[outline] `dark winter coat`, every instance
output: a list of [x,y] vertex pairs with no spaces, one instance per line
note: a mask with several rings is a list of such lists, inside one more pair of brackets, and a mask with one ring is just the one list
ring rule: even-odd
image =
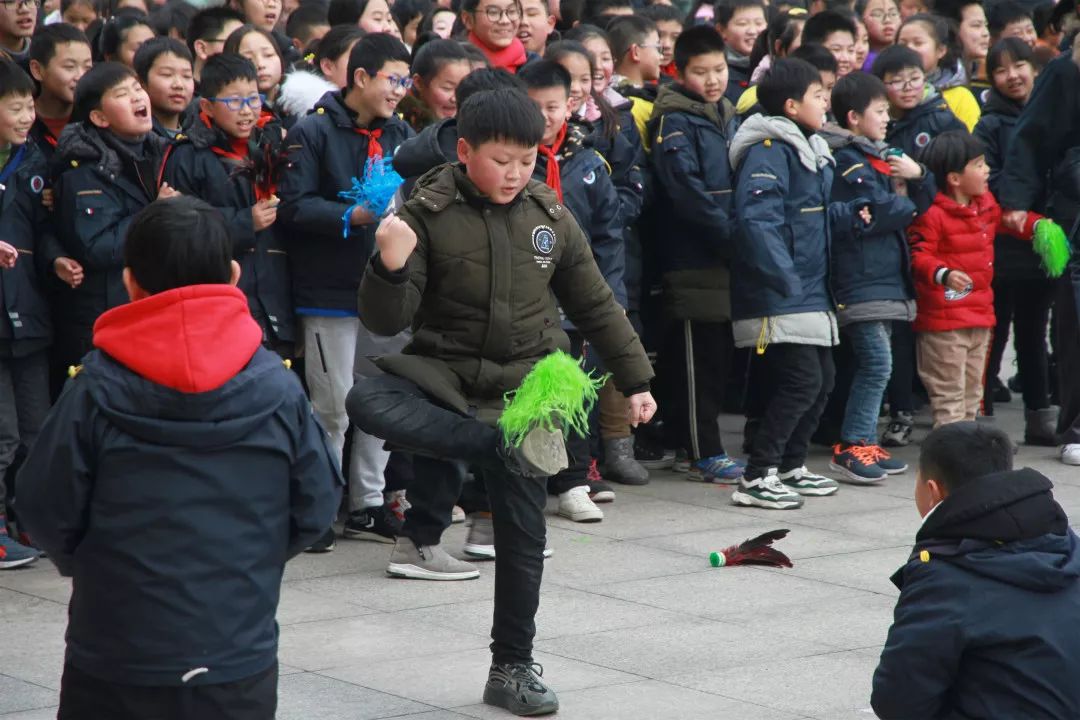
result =
[[914,159],[919,160],[921,152],[933,138],[947,131],[956,130],[968,131],[966,127],[953,113],[946,102],[933,87],[927,89],[928,94],[921,104],[912,109],[902,118],[890,122],[886,139],[889,145],[899,148]]
[[737,105],[741,96],[750,86],[752,70],[749,57],[740,55],[729,48],[726,52],[727,65],[729,73],[725,96],[733,106]]
[[174,289],[109,311],[96,324],[93,350],[54,407],[21,469],[17,504],[20,520],[64,575],[73,577],[66,659],[81,671],[109,682],[143,686],[193,686],[232,682],[266,670],[276,661],[278,631],[275,619],[284,564],[325,532],[337,511],[343,485],[337,460],[295,374],[287,370],[278,356],[259,347],[261,335],[241,291],[222,284]]
[[393,166],[396,172],[403,177],[405,181],[401,189],[401,196],[406,199],[411,195],[412,189],[418,179],[432,169],[445,163],[457,161],[457,145],[458,137],[456,118],[448,118],[427,126],[415,136],[402,142],[393,158]]
[[16,342],[48,340],[53,332],[45,281],[52,272],[53,261],[60,253],[54,233],[52,214],[42,205],[42,195],[48,175],[46,159],[35,143],[30,140],[21,147],[13,147],[8,162],[0,171],[0,238],[15,247],[19,254],[13,269],[0,269],[0,303],[3,313],[0,323],[0,341]]
[[924,170],[924,180],[907,182],[908,196],[902,196],[895,191],[892,178],[874,166],[875,161],[884,164],[883,158],[871,154],[872,148],[858,144],[850,134],[845,142],[839,141],[832,143],[837,169],[831,196],[832,201],[848,203],[861,198],[874,203],[874,232],[856,233],[840,228],[832,234],[831,273],[832,290],[839,308],[872,301],[907,301],[914,298],[914,288],[911,277],[910,254],[906,231],[915,218],[929,208],[935,195],[935,186],[932,174]]
[[[293,281],[294,302],[297,308],[315,308],[355,312],[357,290],[365,265],[373,250],[375,224],[352,227],[348,237],[344,237],[344,215],[351,205],[337,194],[352,189],[354,178],[362,178],[368,158],[368,136],[358,133],[354,113],[347,108],[339,91],[323,96],[312,114],[305,116],[288,133],[289,160],[278,191],[281,201],[277,220],[286,234]],[[386,120],[376,120],[370,129],[382,129],[379,141],[385,156],[391,156],[403,141],[413,136],[411,128],[396,116]]]
[[123,244],[129,224],[137,213],[154,200],[164,178],[164,168],[172,151],[167,142],[153,133],[148,134],[142,146],[143,159],[138,161],[107,131],[100,130],[87,123],[72,123],[67,126],[61,136],[54,159],[54,171],[59,173],[55,183],[55,208],[58,237],[65,254],[79,262],[84,270],[84,280],[77,289],[63,287],[57,298],[56,314],[61,325],[88,330],[100,314],[129,300],[122,282]]
[[224,216],[230,228],[234,257],[241,266],[240,288],[248,298],[253,315],[263,328],[265,341],[291,342],[296,339],[288,258],[283,234],[275,224],[258,232],[254,231],[251,209],[257,200],[272,196],[277,182],[278,168],[284,166],[283,134],[280,125],[273,123],[254,129],[243,154],[238,154],[229,137],[221,129],[208,127],[201,120],[192,126],[174,151],[166,171],[168,182],[180,192],[198,197],[216,207]]
[[660,88],[649,127],[652,149],[650,161],[656,179],[655,208],[664,223],[665,240],[660,255],[663,273],[664,296],[668,311],[675,319],[720,322],[730,320],[730,265],[735,252],[732,172],[728,155],[728,142],[733,133],[734,108],[725,98],[718,104],[706,104],[700,97],[676,84]]
[[385,371],[408,378],[447,405],[465,413],[480,407],[483,420],[493,418],[502,407],[503,393],[517,386],[536,361],[557,349],[568,350],[570,341],[560,326],[556,301],[601,357],[620,390],[626,392],[646,389],[653,373],[640,342],[597,267],[587,240],[574,218],[546,185],[533,181],[508,205],[493,204],[484,199],[458,164],[441,166],[419,179],[411,198],[397,214],[418,234],[418,244],[402,271],[387,272],[376,255],[368,266],[359,290],[360,319],[370,331],[389,336],[413,326],[413,338],[402,355],[383,357],[378,363]]
[[953,491],[925,520],[908,563],[892,577],[900,591],[893,622],[873,680],[872,708],[881,720],[1074,720],[1080,716],[1080,633],[1074,631],[1080,621],[1080,555],[1077,536],[1070,529],[1064,512],[1053,498],[1049,479],[1026,468],[977,478]]
[[30,138],[36,144],[48,163],[52,163],[58,142],[58,138],[55,137],[47,126],[40,117],[36,117],[34,122],[30,130]]
[[[1002,179],[1005,173],[1004,162],[1022,110],[1022,106],[1010,100],[994,89],[990,93],[984,106],[982,116],[973,134],[983,143],[987,163],[991,171],[989,183],[990,189],[997,197],[1002,185]],[[1040,265],[1040,260],[1033,250],[1031,244],[1007,234],[999,233],[995,238],[995,278],[1017,280],[1048,280]],[[1029,210],[1042,212],[1044,205],[1040,202]]]

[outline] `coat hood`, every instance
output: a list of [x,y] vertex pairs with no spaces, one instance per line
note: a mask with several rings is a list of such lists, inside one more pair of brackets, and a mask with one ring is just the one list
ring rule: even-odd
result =
[[779,140],[793,147],[797,152],[801,163],[806,169],[816,173],[827,165],[835,164],[827,143],[823,138],[815,134],[807,137],[795,122],[785,117],[756,114],[746,119],[739,128],[731,142],[730,157],[732,167],[737,168],[751,147],[756,144],[765,140]]
[[995,88],[990,90],[985,104],[983,108],[983,115],[995,114],[1002,115],[1009,117],[1018,117],[1023,109],[1022,105],[1006,97]]
[[929,74],[926,79],[928,84],[941,91],[954,87],[965,86],[969,85],[969,80],[961,62],[959,61],[951,68],[938,68]]
[[868,155],[875,157],[882,158],[885,150],[890,146],[883,141],[874,141],[862,136],[857,136],[848,130],[830,122],[819,134],[827,143],[831,152],[835,154],[838,150],[851,146]]
[[277,106],[284,114],[296,117],[302,117],[312,111],[322,98],[328,93],[336,92],[340,89],[333,83],[313,72],[302,70],[295,70],[286,75],[280,91]]
[[404,178],[418,177],[440,164],[457,161],[457,147],[458,133],[456,127],[456,119],[448,118],[426,127],[417,135],[407,140],[400,145],[394,155],[393,162],[394,169]]
[[[70,167],[87,164],[96,164],[101,172],[115,176],[120,175],[123,169],[123,163],[118,152],[103,137],[101,131],[90,123],[68,123],[58,140],[54,161],[54,172],[58,173]],[[151,132],[146,137],[146,141],[155,155],[162,156],[170,142]]]
[[727,98],[722,98],[719,103],[706,103],[704,99],[681,86],[676,84],[660,86],[654,105],[651,119],[655,119],[666,113],[680,112],[704,118],[721,128],[726,128],[735,114],[735,108]]
[[939,560],[962,568],[967,571],[1036,592],[1056,592],[1080,582],[1080,556],[1077,537],[1069,528],[1067,516],[1052,495],[1052,483],[1043,475],[1029,468],[984,476],[955,490],[928,517],[916,537],[914,560],[924,551],[928,552],[930,561]]

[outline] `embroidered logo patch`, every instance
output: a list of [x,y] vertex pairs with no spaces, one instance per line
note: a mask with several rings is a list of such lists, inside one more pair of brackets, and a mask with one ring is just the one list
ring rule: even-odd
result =
[[921,132],[916,135],[915,139],[915,143],[917,147],[922,148],[926,146],[931,139],[929,133],[925,132]]
[[588,185],[592,185],[596,179],[596,175],[595,171],[590,171],[583,179],[584,184]]
[[532,232],[532,243],[535,250],[542,255],[550,255],[555,247],[556,241],[555,233],[550,227],[541,225],[534,228]]
[[43,191],[45,184],[43,177],[38,175],[34,175],[30,180],[30,188],[35,194],[39,194]]

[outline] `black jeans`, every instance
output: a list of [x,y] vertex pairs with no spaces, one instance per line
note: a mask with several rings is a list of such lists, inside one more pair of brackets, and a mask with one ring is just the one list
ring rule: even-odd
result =
[[[496,428],[437,404],[412,382],[391,375],[361,379],[348,394],[346,405],[350,419],[365,432],[414,453],[415,486],[424,485],[424,493],[408,492],[413,507],[407,512],[403,533],[411,538],[412,517],[424,517],[424,525],[445,528],[450,523],[449,510],[461,494],[465,464],[481,474],[490,504],[495,535],[496,563],[494,613],[491,650],[496,663],[531,662],[546,535],[544,512],[547,494],[544,481],[523,477],[508,470],[497,450],[502,438]],[[414,498],[425,497],[419,509]]]
[[1056,283],[1055,326],[1055,345],[1056,363],[1058,372],[1060,409],[1058,430],[1062,444],[1080,443],[1080,369],[1080,261],[1072,260],[1064,275]]
[[[993,283],[995,312],[997,320],[986,373],[987,387],[991,380],[999,376],[1003,354],[1008,341],[1011,326],[1015,331],[1014,341],[1025,409],[1034,410],[1049,408],[1049,357],[1046,334],[1055,287],[1053,282],[1045,279],[1025,280],[995,279]],[[992,395],[987,391],[984,395],[985,414],[993,415]]]
[[191,686],[151,687],[124,685],[95,678],[69,664],[65,665],[61,683],[58,720],[271,720],[275,717],[277,705],[278,666],[275,662],[269,669],[248,678],[228,683]]
[[778,468],[781,473],[792,470],[804,465],[811,436],[816,429],[834,383],[835,371],[832,356],[832,348],[788,343],[770,344],[763,355],[755,357],[754,362],[762,361],[762,376],[766,387],[762,413],[751,442],[751,451],[745,476],[749,479],[763,477],[769,468]]
[[914,387],[917,380],[915,353],[915,335],[910,322],[904,321],[894,321],[892,325],[891,345],[892,351],[892,371],[886,393],[892,415],[898,412],[913,413],[915,408]]
[[711,323],[685,320],[671,322],[667,329],[657,363],[658,388],[668,434],[666,447],[685,448],[693,460],[725,454],[717,419],[723,408],[734,350],[731,322]]

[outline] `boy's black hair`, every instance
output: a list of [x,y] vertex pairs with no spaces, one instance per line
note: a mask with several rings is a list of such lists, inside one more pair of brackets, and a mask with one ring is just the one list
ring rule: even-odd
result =
[[972,5],[983,5],[982,0],[935,0],[932,2],[933,12],[936,14],[953,21],[959,25],[962,21],[963,9]]
[[1035,65],[1035,54],[1033,49],[1024,41],[1016,37],[1008,37],[1000,40],[992,46],[987,55],[986,68],[987,76],[992,80],[994,71],[1004,64],[1006,57],[1015,62],[1027,62]]
[[469,62],[469,57],[462,46],[458,41],[440,38],[429,41],[417,50],[413,57],[410,70],[413,74],[419,76],[426,81],[434,78],[445,65],[454,62]]
[[912,49],[899,45],[893,45],[885,48],[879,53],[872,66],[871,71],[873,75],[883,80],[887,74],[896,74],[908,69],[915,69],[924,72],[921,56]]
[[763,0],[721,0],[714,5],[714,23],[718,26],[726,26],[731,20],[738,10],[749,8],[760,8],[764,13],[766,10],[766,6]]
[[584,43],[594,38],[602,39],[611,49],[610,37],[607,31],[598,26],[585,23],[581,23],[566,31],[561,33],[562,39]]
[[985,154],[985,148],[980,140],[966,130],[953,130],[942,133],[931,140],[921,153],[918,159],[933,173],[938,188],[944,191],[947,187],[947,177],[949,173],[963,173],[969,162]]
[[583,19],[591,24],[606,25],[609,20],[615,17],[626,15],[624,12],[611,12],[616,9],[634,8],[633,0],[586,0],[583,10]]
[[43,67],[47,66],[56,54],[58,45],[73,43],[81,43],[90,46],[90,41],[84,33],[71,25],[62,22],[43,26],[37,30],[33,36],[28,55],[29,60],[36,61]]
[[479,92],[503,89],[512,89],[523,93],[527,90],[523,81],[516,76],[501,68],[481,68],[467,75],[458,85],[455,91],[456,106],[460,108],[468,99]]
[[722,55],[725,53],[725,44],[719,33],[713,27],[706,25],[699,25],[684,30],[677,39],[674,46],[674,61],[677,69],[682,73],[693,58],[710,53],[718,53]]
[[133,69],[121,63],[113,61],[95,63],[91,69],[80,78],[75,89],[73,107],[70,121],[89,123],[90,114],[92,110],[100,109],[102,97],[110,90],[126,80],[137,77]]
[[146,83],[149,72],[158,58],[167,54],[171,54],[187,61],[189,64],[193,62],[192,55],[184,43],[174,38],[168,37],[158,37],[145,42],[135,53],[133,63],[135,71],[141,82]]
[[919,460],[919,470],[923,479],[934,479],[950,493],[967,484],[987,475],[1013,470],[1014,451],[1012,442],[1006,433],[997,427],[973,421],[962,421],[944,425],[932,431],[922,442]]
[[820,71],[805,60],[790,57],[779,59],[775,62],[758,85],[758,101],[767,114],[775,116],[785,117],[784,106],[787,100],[791,99],[801,102],[812,84],[821,82]]
[[840,127],[849,128],[848,117],[849,112],[864,113],[873,101],[880,100],[887,100],[887,90],[884,84],[879,78],[861,71],[854,71],[843,77],[839,78],[832,92],[831,101],[832,110]]
[[807,44],[805,43],[790,53],[788,57],[802,60],[808,63],[820,72],[830,72],[834,74],[838,73],[838,64],[834,55],[820,44]]
[[684,21],[684,15],[679,9],[671,5],[666,5],[654,4],[646,7],[638,11],[637,14],[651,20],[655,23],[664,22],[675,22],[681,25]]
[[655,24],[649,19],[638,16],[621,16],[613,18],[606,28],[613,57],[616,67],[622,62],[633,45],[640,45],[644,43],[648,35],[657,31]]
[[518,71],[517,75],[525,84],[528,89],[544,89],[560,87],[564,89],[569,97],[572,80],[568,71],[558,63],[548,59],[544,59],[527,64]]
[[365,10],[369,0],[331,0],[329,4],[327,15],[327,20],[331,26],[342,24],[357,25]]
[[32,97],[35,91],[35,85],[31,77],[15,62],[3,55],[0,59],[0,100],[9,96],[25,96]]
[[[1032,12],[1032,20],[1037,34],[1041,39],[1049,26],[1051,26],[1056,6],[1053,2],[1046,2],[1037,6]],[[1054,30],[1056,33],[1056,26]]]
[[184,0],[171,0],[151,11],[150,19],[155,32],[162,36],[169,36],[176,37],[170,34],[175,32],[181,40],[185,38],[191,20],[197,11],[195,7]]
[[323,37],[310,43],[307,48],[309,52],[313,52],[314,56],[312,63],[315,71],[321,74],[321,63],[322,59],[336,60],[346,53],[351,51],[352,46],[367,34],[357,26],[334,26]]
[[386,33],[376,33],[367,35],[357,42],[350,54],[347,69],[347,83],[346,90],[351,90],[355,83],[355,74],[358,69],[363,69],[368,75],[373,77],[389,61],[399,61],[409,65],[410,59],[408,50],[401,41]]
[[1009,24],[1026,20],[1033,21],[1032,13],[1014,0],[1000,0],[989,7],[988,14],[988,27],[992,37],[997,37]]
[[196,13],[189,23],[186,35],[186,41],[191,52],[195,55],[194,44],[196,40],[206,40],[219,37],[228,21],[246,22],[244,16],[234,9],[224,6],[206,8]]
[[123,251],[124,264],[142,289],[151,295],[186,286],[208,284],[228,284],[232,276],[232,243],[228,226],[219,211],[205,202],[192,196],[182,196],[154,201],[137,213],[127,231]]
[[824,45],[826,38],[835,32],[849,32],[854,40],[857,34],[857,30],[853,21],[840,11],[832,10],[825,10],[810,17],[806,21],[803,27],[802,44],[817,44]]
[[329,24],[327,6],[320,3],[312,3],[302,4],[291,13],[286,23],[285,33],[291,39],[299,40],[302,47],[306,47],[310,38],[310,33],[313,28]]
[[[95,13],[100,17],[102,13],[102,4],[101,0],[61,0],[60,7],[61,17],[71,6],[78,4],[84,4],[92,8]],[[40,23],[37,29],[41,29]],[[62,24],[62,20],[60,23],[53,23],[56,24]]]
[[108,19],[102,27],[99,39],[100,57],[105,58],[115,57],[124,41],[127,34],[134,27],[142,25],[153,31],[153,27],[147,17],[141,13],[137,12],[125,13],[131,8],[122,8],[119,12]]
[[207,59],[200,77],[200,95],[205,98],[215,98],[225,86],[237,80],[249,80],[257,83],[257,71],[255,65],[247,58],[237,54],[219,53]]
[[539,109],[527,94],[519,90],[506,88],[480,92],[472,95],[458,106],[457,123],[459,136],[475,148],[487,142],[504,142],[523,147],[537,146],[543,137],[544,119]]
[[482,64],[490,68],[490,64],[487,58],[481,50],[475,45],[467,40],[459,40],[460,44],[468,57],[471,63],[484,63]]
[[412,21],[417,18],[422,18],[433,5],[432,0],[395,0],[390,9],[391,15],[401,32],[404,33],[405,27]]

